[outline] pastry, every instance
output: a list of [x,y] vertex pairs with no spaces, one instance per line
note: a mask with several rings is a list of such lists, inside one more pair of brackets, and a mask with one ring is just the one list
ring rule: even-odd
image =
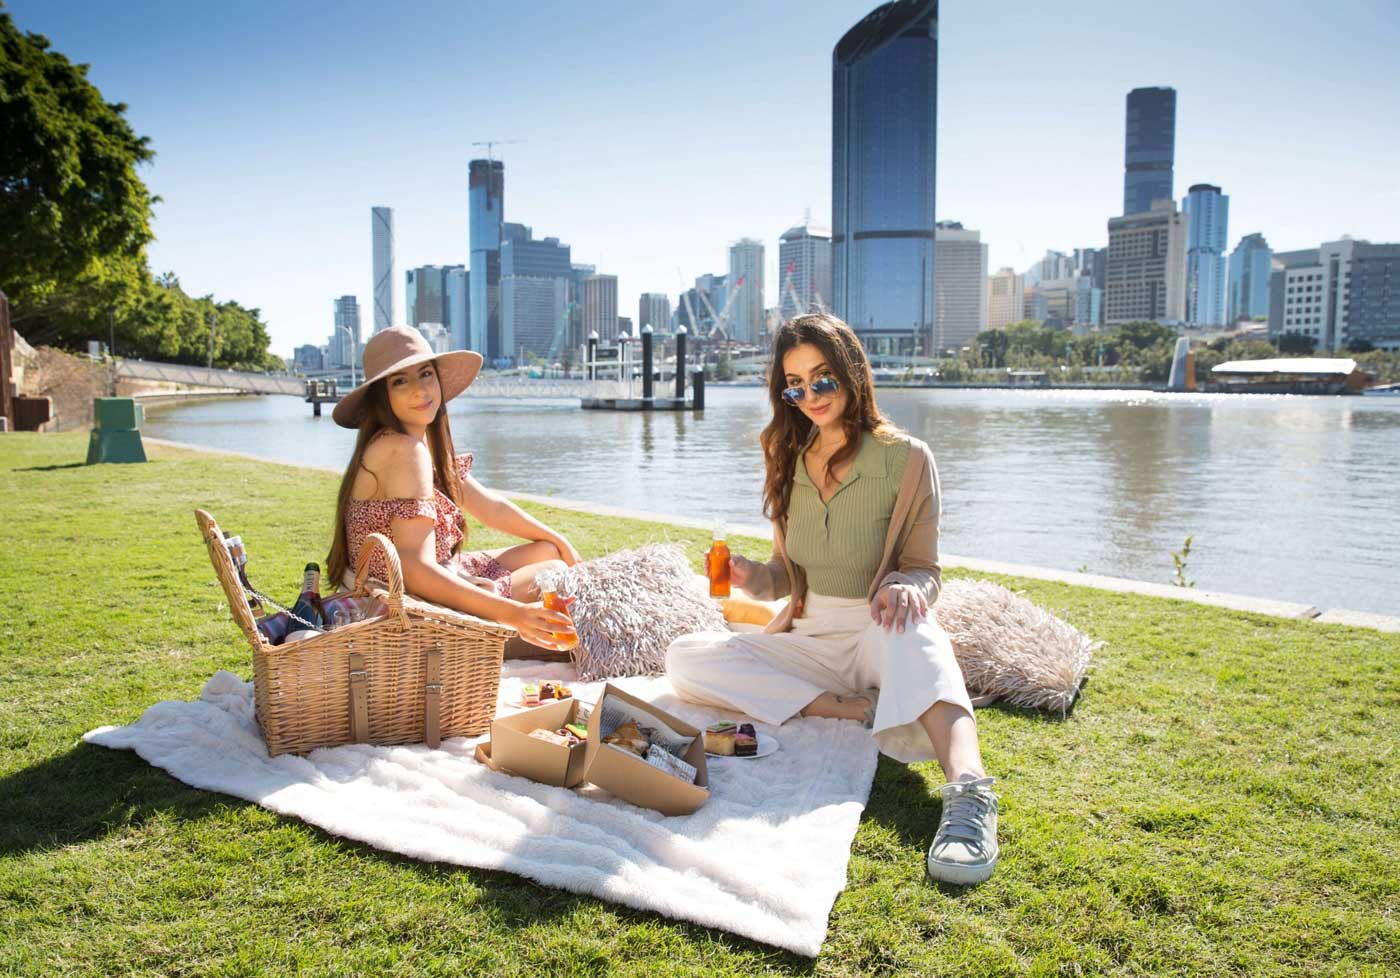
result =
[[540,705],[541,691],[539,685],[534,683],[524,683],[521,687],[521,702],[523,706],[530,707],[534,707]]
[[708,753],[725,756],[731,756],[735,754],[736,744],[737,725],[730,721],[721,721],[709,725],[705,731],[705,749]]
[[650,742],[646,736],[642,734],[636,721],[627,721],[616,728],[613,733],[603,738],[603,742],[617,746],[629,751],[639,756],[644,756],[650,746]]
[[556,685],[555,690],[556,698],[560,700],[572,698],[571,689],[562,683]]
[[553,744],[566,747],[570,746],[568,735],[543,728],[538,728],[530,732],[529,737]]
[[659,746],[654,744],[647,751],[645,759],[648,764],[689,783],[694,783],[697,773],[697,768]]
[[554,683],[550,682],[542,682],[540,685],[540,700],[544,701],[556,699],[556,688]]
[[588,729],[586,724],[578,723],[565,724],[565,729],[571,732],[581,740],[586,740],[588,735]]
[[734,749],[734,755],[740,757],[750,757],[756,755],[758,747],[757,735],[752,724],[748,723],[743,723],[738,726],[735,736]]

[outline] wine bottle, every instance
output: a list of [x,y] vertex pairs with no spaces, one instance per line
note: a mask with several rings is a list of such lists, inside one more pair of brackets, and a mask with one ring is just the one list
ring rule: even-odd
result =
[[225,530],[224,535],[224,541],[236,570],[250,610],[255,619],[264,613],[261,601],[254,592],[246,573],[247,554],[240,536],[228,534]]
[[292,609],[292,614],[308,623],[316,629],[324,630],[325,618],[320,595],[320,569],[318,563],[310,562],[305,567],[301,592]]

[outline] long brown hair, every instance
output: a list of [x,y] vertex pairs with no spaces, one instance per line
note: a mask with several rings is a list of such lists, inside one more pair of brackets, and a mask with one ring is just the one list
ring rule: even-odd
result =
[[861,341],[844,321],[828,313],[797,316],[782,325],[775,335],[768,377],[768,393],[774,417],[759,436],[765,457],[764,516],[785,525],[795,467],[814,425],[800,409],[787,404],[781,394],[787,386],[783,365],[784,355],[799,345],[810,344],[820,350],[829,369],[848,398],[841,420],[847,441],[827,462],[826,482],[834,481],[831,472],[858,452],[861,433],[870,433],[882,438],[891,438],[898,430],[879,410],[875,402],[873,375]]
[[[366,393],[355,446],[338,492],[332,542],[326,561],[330,591],[339,588],[350,559],[346,539],[347,534],[346,515],[356,477],[362,467],[365,450],[376,435],[386,429],[403,433],[403,427],[389,404],[386,378],[374,383]],[[426,439],[432,460],[434,486],[455,503],[461,509],[465,500],[456,465],[445,401],[427,428]],[[466,520],[461,516],[462,538],[452,550],[455,554],[466,540]],[[378,474],[366,467],[366,471],[379,482]]]

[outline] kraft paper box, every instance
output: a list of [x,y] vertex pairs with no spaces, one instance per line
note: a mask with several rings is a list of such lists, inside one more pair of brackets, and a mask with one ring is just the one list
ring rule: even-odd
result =
[[529,736],[530,732],[538,728],[556,730],[576,720],[579,704],[573,698],[545,704],[494,720],[491,728],[490,757],[495,766],[545,784],[570,788],[585,780],[586,750],[582,743],[571,748],[546,742]]
[[[490,741],[477,746],[476,759],[497,770],[555,786],[572,787],[586,780],[633,804],[669,815],[687,815],[698,809],[708,797],[708,777],[701,731],[655,706],[608,684],[589,718],[587,743],[568,748],[529,737],[530,731],[541,727],[552,730],[574,721],[579,705],[572,699],[548,704],[494,720]],[[663,723],[681,736],[694,738],[681,757],[698,771],[693,784],[655,768],[640,757],[601,741],[602,705],[614,696],[634,714]]]
[[[631,803],[658,811],[665,815],[687,815],[698,809],[709,796],[703,737],[700,730],[647,702],[607,684],[589,719],[585,779]],[[602,743],[600,727],[604,704],[614,696],[638,713],[648,714],[681,735],[695,738],[681,757],[698,770],[693,784],[653,767],[640,757],[622,749]]]

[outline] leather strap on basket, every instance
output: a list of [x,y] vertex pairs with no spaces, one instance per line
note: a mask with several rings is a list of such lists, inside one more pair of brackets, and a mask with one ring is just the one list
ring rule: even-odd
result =
[[442,653],[441,642],[425,652],[425,743],[430,748],[437,748],[440,742],[441,720],[441,683],[440,678]]
[[367,675],[363,654],[352,652],[348,657],[350,701],[349,707],[350,717],[350,742],[355,743],[368,743]]

